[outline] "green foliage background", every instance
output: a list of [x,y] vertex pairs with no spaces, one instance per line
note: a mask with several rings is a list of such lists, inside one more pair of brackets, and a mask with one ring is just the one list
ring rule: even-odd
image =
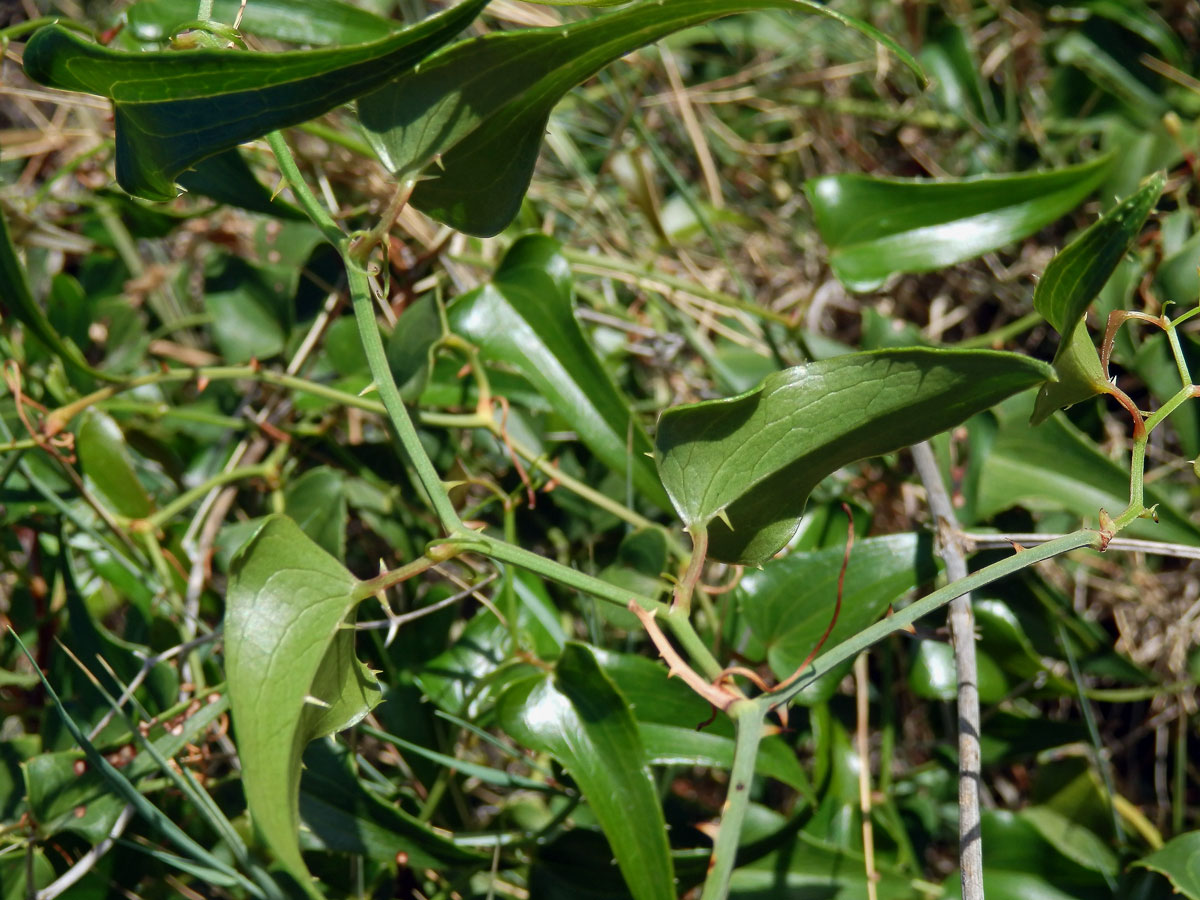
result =
[[[931,519],[904,445],[931,436],[974,570],[1013,557],[1013,546],[1131,512],[1109,550],[1060,556],[977,590],[985,887],[990,898],[1200,898],[1196,707],[1199,420],[1190,398],[1200,255],[1195,158],[1200,46],[1193,4],[757,3],[637,0],[623,7],[249,0],[238,34],[216,26],[167,40],[196,16],[194,0],[56,5],[38,0],[0,17],[5,56],[0,96],[0,618],[0,896],[664,898],[725,890],[706,870],[727,795],[744,799],[727,855],[730,897],[860,898],[909,898],[958,896],[954,659],[938,612],[873,645],[863,716],[850,672],[860,635],[944,582]],[[814,653],[841,600],[837,623],[779,727],[762,728],[760,684],[783,682]],[[710,688],[703,698],[669,673],[635,609],[651,610]],[[728,705],[710,683],[725,664],[759,706]],[[1154,518],[1130,500],[1130,452]],[[240,4],[217,0],[212,22],[232,25]],[[1101,354],[1109,312],[1143,313],[1112,332]],[[421,174],[399,213],[395,178]],[[858,771],[867,764],[872,800],[863,812]],[[394,227],[349,239],[398,213]]]

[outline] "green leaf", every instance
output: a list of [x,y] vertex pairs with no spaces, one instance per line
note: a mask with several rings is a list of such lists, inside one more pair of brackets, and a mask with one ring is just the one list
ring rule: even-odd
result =
[[[842,546],[808,553],[793,553],[760,571],[748,571],[733,592],[751,632],[764,645],[772,672],[781,680],[790,676],[816,646],[833,616],[844,553]],[[938,569],[929,536],[909,533],[856,541],[845,576],[841,613],[826,645],[833,646],[874,622],[906,591],[935,577]],[[794,700],[807,704],[828,701],[853,663],[849,661],[812,682]]]
[[[656,765],[689,765],[728,769],[732,768],[735,744],[732,738],[697,730],[695,726],[682,727],[650,722],[638,722],[638,731],[649,763]],[[794,751],[779,740],[772,742],[764,742],[759,749],[755,769],[756,774],[773,778],[811,797],[814,791],[803,768],[799,763]]]
[[506,731],[523,744],[554,756],[575,780],[603,829],[625,881],[636,900],[673,900],[675,894],[673,871],[662,810],[645,762],[645,752],[629,706],[584,644],[567,643],[552,675],[522,681],[500,699],[500,719]]
[[893,273],[929,271],[961,262],[1024,238],[1073,209],[1104,180],[1112,164],[1112,156],[1104,156],[1080,165],[1045,172],[952,179],[892,179],[853,174],[823,176],[806,181],[805,191],[813,207],[817,228],[828,247],[834,273],[849,289],[861,291],[876,289]]
[[653,446],[596,355],[574,316],[569,265],[553,238],[535,234],[522,237],[508,251],[490,283],[458,298],[447,310],[452,330],[477,346],[484,358],[514,366],[570,425],[584,444],[609,468],[632,479],[633,486],[641,496],[666,510],[670,506],[648,454]]
[[620,57],[679,30],[734,13],[771,8],[809,12],[832,18],[864,33],[885,46],[920,76],[919,66],[905,50],[866,23],[807,0],[673,0],[669,3],[639,2],[619,11],[563,26],[494,33],[450,46],[413,70],[358,101],[359,116],[370,142],[385,165],[399,177],[413,177],[437,161],[428,179],[418,183],[410,201],[419,209],[459,230],[485,237],[500,232],[515,216],[529,184],[551,110],[569,90]]
[[301,530],[328,554],[340,560],[345,560],[347,519],[348,515],[344,472],[325,466],[320,466],[308,471],[287,485],[284,494],[284,512],[299,526]]
[[[594,649],[593,654],[629,705],[636,718],[649,764],[687,763],[727,768],[731,765],[734,742],[734,730],[730,718],[721,716],[711,721],[701,730],[696,730],[711,717],[711,707],[680,680],[672,677],[661,663],[641,656]],[[769,735],[760,744],[756,771],[790,785],[811,800],[813,791],[803,767],[799,766],[793,749],[779,735]]]
[[354,725],[379,701],[380,689],[372,673],[354,657],[354,631],[344,628],[360,598],[361,583],[308,537],[289,518],[271,515],[234,559],[228,593],[225,627],[226,669],[245,794],[254,823],[286,869],[315,895],[296,841],[299,825],[298,802],[301,756],[310,740]]
[[677,407],[664,412],[659,421],[656,458],[663,483],[685,525],[709,530],[709,555],[718,560],[748,565],[760,565],[785,545],[796,530],[810,491],[825,477],[849,462],[895,450],[942,432],[1008,396],[1044,381],[1050,370],[1045,364],[1012,354],[983,351],[912,349],[851,354],[788,369],[769,376],[757,389],[735,397]]
[[1161,15],[1139,0],[1085,0],[1079,7],[1092,15],[1113,21],[1156,48],[1166,61],[1178,66],[1185,56],[1180,39],[1171,26]]
[[5,216],[0,212],[0,299],[6,312],[14,318],[50,352],[75,369],[89,375],[107,380],[113,380],[89,366],[77,346],[64,340],[53,327],[46,315],[34,299],[26,277],[25,271],[18,258],[9,231]]
[[1135,241],[1146,219],[1162,192],[1166,177],[1159,173],[1146,180],[1144,185],[1074,239],[1050,261],[1034,292],[1034,308],[1064,337],[1053,362],[1059,381],[1046,383],[1040,390],[1032,421],[1036,426],[1054,411],[1105,391],[1108,387],[1096,349],[1083,323],[1087,310]]
[[933,89],[942,107],[958,114],[964,114],[980,123],[994,124],[996,117],[995,104],[982,79],[971,48],[969,34],[949,17],[939,16],[931,26],[925,43],[918,58],[933,82]]
[[[257,37],[308,45],[351,44],[371,42],[387,36],[398,27],[397,23],[340,0],[254,0],[244,6],[239,30]],[[195,24],[198,8],[196,0],[141,0],[126,10],[126,21],[132,34],[143,42],[163,42],[184,26]],[[241,10],[242,0],[213,0],[212,21],[232,25]]]
[[491,858],[458,847],[453,841],[397,806],[387,803],[364,786],[353,766],[353,757],[345,748],[332,742],[317,741],[304,753],[304,769],[300,789],[300,813],[309,833],[305,836],[323,849],[365,855],[373,859],[393,863],[399,851],[408,855],[408,864],[419,870],[451,866],[486,867]]
[[269,54],[220,50],[122,52],[95,45],[59,25],[40,29],[25,47],[24,66],[28,77],[53,88],[98,94],[114,101],[117,182],[129,193],[158,201],[175,198],[174,179],[197,162],[269,132],[314,118],[406,71],[463,30],[486,4],[488,0],[466,0],[450,9],[378,41],[341,48]]
[[[85,758],[82,752],[73,750],[34,756],[22,764],[30,812],[41,833],[48,836],[63,831],[74,831],[95,844],[111,834],[112,826],[127,802],[113,791],[105,775],[82,762]],[[175,732],[159,733],[152,742],[163,757],[170,758],[183,750],[186,744],[193,741],[227,709],[226,698],[220,697],[214,702],[208,703],[184,720]],[[122,774],[134,784],[158,770],[157,763],[150,754],[141,751],[122,770]]]
[[228,363],[242,363],[253,359],[266,360],[282,352],[286,341],[285,311],[282,307],[283,298],[276,289],[273,273],[264,267],[257,267],[239,257],[227,253],[209,260],[205,283],[204,308],[211,321],[212,339]]
[[39,847],[30,844],[17,852],[10,852],[0,856],[0,900],[23,900],[36,895],[55,880],[57,874],[53,864]]
[[141,519],[149,515],[154,507],[150,497],[137,475],[120,427],[109,415],[90,407],[85,413],[76,435],[76,446],[81,467],[86,479],[105,506],[118,515],[128,519]]
[[1088,308],[1109,279],[1136,238],[1146,218],[1162,191],[1164,180],[1161,173],[1147,180],[1143,187],[1071,240],[1048,264],[1035,289],[1033,306],[1059,334],[1066,334],[1082,319]]
[[279,218],[299,220],[306,218],[302,211],[275,197],[257,178],[238,150],[231,148],[201,161],[179,175],[177,179],[179,186],[192,193],[207,197],[219,203]]
[[[909,673],[909,684],[915,694],[920,698],[953,701],[957,695],[957,675],[953,648],[949,643],[932,640],[922,640],[918,644]],[[1002,670],[986,651],[979,649],[977,653],[977,685],[981,703],[996,703],[1005,698],[1011,689]]]
[[1097,351],[1084,319],[1080,318],[1071,331],[1060,343],[1052,363],[1058,379],[1047,382],[1040,388],[1029,424],[1037,426],[1057,410],[1105,392],[1109,386]]
[[1200,831],[1192,831],[1177,836],[1153,853],[1139,860],[1135,861],[1132,865],[1146,868],[1160,873],[1168,878],[1175,890],[1191,900],[1200,900]]
[[1116,855],[1103,840],[1083,824],[1048,806],[1032,806],[1020,811],[1017,815],[1033,826],[1043,838],[1065,856],[1085,868],[1099,872],[1110,877],[1116,876],[1120,870],[1120,864]]
[[[1114,516],[1128,504],[1129,468],[1111,460],[1061,414],[1052,416],[1034,429],[1024,421],[1011,417],[1009,409],[988,453],[980,464],[976,514],[981,520],[1018,505],[1036,511],[1065,510],[1094,523],[1101,507]],[[1127,529],[1129,536],[1196,545],[1200,542],[1200,530],[1151,485],[1146,485],[1146,504],[1157,504],[1158,523],[1148,519],[1136,519]],[[1024,404],[1014,404],[1011,413],[1028,407]]]

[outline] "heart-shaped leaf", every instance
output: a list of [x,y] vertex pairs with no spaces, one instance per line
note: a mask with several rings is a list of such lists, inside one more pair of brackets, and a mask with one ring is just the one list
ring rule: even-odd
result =
[[1085,313],[1132,245],[1163,190],[1166,178],[1159,172],[1145,181],[1144,185],[1073,240],[1050,261],[1035,290],[1034,307],[1063,337],[1053,362],[1059,381],[1046,383],[1040,390],[1032,419],[1035,426],[1056,410],[1107,391],[1108,385],[1094,344],[1083,324]]
[[582,442],[616,473],[629,474],[637,493],[666,510],[670,505],[647,454],[653,449],[648,437],[632,415],[627,401],[615,387],[574,317],[570,268],[556,241],[543,235],[526,235],[512,246],[489,283],[457,299],[448,309],[450,328],[476,345],[485,359],[503,362],[520,370],[557,413],[567,420]]
[[852,290],[873,290],[893,273],[929,271],[966,260],[1024,238],[1076,207],[1108,175],[1113,157],[1106,156],[1075,166],[1040,173],[929,180],[878,178],[855,174],[823,176],[806,181],[805,191],[813,207],[817,228],[830,250],[830,259],[835,275]]
[[[759,571],[747,572],[734,591],[751,632],[764,645],[772,672],[781,680],[791,675],[816,647],[834,614],[844,553],[840,546],[809,553],[794,553]],[[880,617],[892,602],[912,588],[935,577],[938,569],[929,536],[907,533],[867,539],[854,544],[844,580],[841,611],[826,644],[831,647],[861,631]],[[829,699],[854,662],[850,660],[812,681],[794,700],[808,705]]]
[[888,48],[920,76],[919,66],[906,51],[866,23],[808,0],[645,0],[613,13],[562,26],[495,33],[451,46],[409,73],[359,100],[358,111],[369,141],[387,167],[401,177],[417,175],[436,160],[439,164],[417,185],[410,202],[433,217],[467,233],[487,236],[499,232],[512,220],[529,185],[550,112],[568,91],[623,55],[677,31],[722,16],[757,9],[777,8],[813,13],[835,19],[866,34]]
[[[241,0],[213,0],[211,20],[231,25],[241,15],[240,30],[256,37],[308,45],[350,44],[371,42],[387,36],[397,28],[397,23],[340,0],[254,0],[243,7]],[[195,22],[198,8],[195,0],[141,0],[125,11],[128,28],[139,40],[147,42],[165,41],[179,28]]]
[[158,201],[175,198],[174,179],[197,162],[268,132],[314,118],[406,71],[462,31],[489,0],[466,0],[458,5],[378,41],[339,48],[267,54],[219,50],[121,52],[91,43],[59,25],[40,29],[25,47],[24,68],[31,79],[58,89],[91,93],[111,99],[114,105],[117,182],[129,193]]
[[233,560],[225,624],[226,670],[245,794],[254,823],[290,874],[315,895],[298,846],[298,800],[301,754],[312,739],[349,727],[366,715],[380,699],[380,688],[372,673],[354,657],[354,632],[344,627],[360,599],[361,583],[288,518],[278,515],[269,517]]
[[849,462],[897,449],[938,434],[1006,397],[1047,380],[1052,371],[1046,364],[1013,354],[987,351],[908,349],[851,354],[788,369],[768,376],[758,388],[736,397],[675,407],[664,412],[659,421],[656,458],[664,485],[686,526],[707,528],[710,556],[720,561],[758,566],[784,546],[795,531],[811,489],[825,477]]
[[556,757],[578,785],[605,834],[631,894],[638,900],[675,900],[674,874],[662,812],[636,724],[628,705],[585,644],[567,643],[552,675],[541,676],[518,683],[503,696],[500,703],[500,719],[506,731],[523,744]]

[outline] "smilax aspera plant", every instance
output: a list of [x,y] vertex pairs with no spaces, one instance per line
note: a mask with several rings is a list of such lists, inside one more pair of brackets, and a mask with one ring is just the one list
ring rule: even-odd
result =
[[[33,90],[110,115],[87,153],[5,189],[0,261],[5,319],[21,329],[5,346],[4,501],[21,558],[54,558],[52,577],[29,582],[32,616],[9,613],[15,645],[36,644],[12,681],[60,715],[41,752],[5,745],[25,786],[4,896],[66,896],[115,854],[143,860],[189,896],[620,897],[895,897],[1156,896],[1168,885],[1196,898],[1200,838],[1184,829],[1187,788],[1171,843],[1114,789],[1083,687],[1086,624],[1057,611],[1044,641],[1066,655],[1050,668],[1007,607],[990,590],[1054,597],[1033,567],[1072,551],[1198,544],[1196,528],[1144,475],[1168,417],[1193,415],[1191,309],[1132,311],[1112,299],[1147,254],[1143,229],[1161,201],[1187,207],[1166,150],[1135,171],[1111,145],[1015,172],[921,179],[822,173],[802,191],[837,282],[864,294],[994,252],[1052,226],[1100,190],[1101,215],[1044,259],[1022,329],[1040,328],[1053,361],[999,349],[1017,330],[954,346],[888,337],[857,350],[820,341],[741,282],[739,298],[557,240],[534,172],[544,143],[576,170],[596,216],[614,214],[597,180],[611,175],[636,197],[642,242],[682,247],[667,213],[684,217],[728,267],[722,185],[706,148],[709,202],[700,199],[651,127],[629,54],[656,44],[687,134],[703,136],[674,59],[695,42],[732,54],[739,28],[786,29],[832,47],[846,41],[915,99],[966,78],[968,111],[935,113],[990,141],[1001,129],[962,22],[911,3],[926,39],[919,59],[868,21],[810,0],[636,0],[563,8],[469,0],[448,4],[355,5],[339,0],[137,0],[97,28],[77,16],[36,16],[0,31]],[[922,619],[949,604],[955,670],[941,680],[957,698],[957,862],[930,883],[908,830],[917,809],[870,791],[868,649],[895,655],[904,632],[922,637],[913,672],[929,672],[943,646]],[[989,722],[1008,729],[1043,693],[1081,704],[1089,729],[1063,743],[1092,748],[1079,789],[1101,813],[1074,822],[1048,802],[1009,819],[979,810]],[[935,529],[854,537],[864,512],[833,499],[849,473],[883,486],[871,461],[910,448]],[[957,522],[1036,502],[1060,464],[1084,482],[1066,508],[1091,525],[1054,535],[967,536]],[[1118,410],[1132,443],[1127,475],[1094,448],[1060,410]],[[703,318],[648,300],[645,327],[612,297],[614,279],[659,298],[692,291]],[[1044,874],[984,864],[989,829],[1016,847],[1045,846]],[[982,719],[1004,629],[1006,659],[1025,684]],[[79,231],[37,222],[74,173],[88,193],[69,207]],[[206,248],[195,270],[140,257],[152,239]],[[759,361],[740,371],[694,323],[713,319]],[[611,338],[649,334],[659,390]],[[1163,333],[1160,367],[1140,369],[1129,322]],[[672,339],[693,346],[720,389],[694,389],[696,373],[663,349]],[[77,668],[51,666],[54,615],[67,615]],[[859,729],[854,748],[840,720],[840,685],[853,673]],[[567,117],[601,117],[609,131],[574,146]],[[1109,371],[1114,359],[1141,379],[1128,395]],[[1110,317],[1098,338],[1086,320],[1097,300]],[[673,186],[674,208],[656,197],[655,171]],[[1020,468],[1019,487],[1003,488],[1004,464]],[[1141,384],[1166,396],[1147,414]],[[73,272],[52,270],[73,253],[87,257]],[[161,418],[133,435],[127,415]],[[1071,893],[1035,879],[1076,877]],[[425,233],[423,256],[397,236]],[[575,283],[585,273],[607,278],[601,290]],[[108,301],[83,285],[117,284]],[[240,489],[256,499],[229,514]]]

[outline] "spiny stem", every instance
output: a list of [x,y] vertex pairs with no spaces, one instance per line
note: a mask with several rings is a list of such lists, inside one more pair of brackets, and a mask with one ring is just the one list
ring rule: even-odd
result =
[[678,611],[679,615],[686,617],[690,614],[691,599],[702,572],[707,555],[708,537],[706,528],[702,525],[692,525],[688,528],[693,545],[687,568],[683,577],[676,587],[671,609]]
[[738,701],[728,710],[735,723],[736,735],[733,764],[730,773],[728,793],[723,807],[708,873],[700,900],[723,900],[728,893],[746,813],[748,809],[759,747],[765,730],[763,712],[754,702]]
[[1144,466],[1147,437],[1143,436],[1134,440],[1131,455],[1130,480],[1130,500],[1126,509],[1113,523],[1113,533],[1118,532],[1140,516],[1145,511],[1144,500]]
[[268,143],[275,157],[281,173],[287,181],[301,207],[330,243],[338,247],[345,235],[343,229],[338,225],[307,184],[281,132],[275,131],[267,136]]
[[374,578],[361,583],[354,591],[355,600],[363,600],[422,573],[437,564],[437,560],[427,556],[423,556],[396,569],[383,572]]
[[436,470],[424,449],[393,378],[376,322],[374,306],[369,279],[364,265],[350,254],[345,242],[341,242],[354,314],[372,378],[402,446],[416,472],[417,477],[446,532],[452,534],[464,528],[462,523]]

